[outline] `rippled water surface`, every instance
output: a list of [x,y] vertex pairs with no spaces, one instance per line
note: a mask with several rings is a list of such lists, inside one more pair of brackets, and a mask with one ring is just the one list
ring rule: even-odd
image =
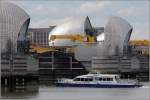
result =
[[[14,100],[18,99],[31,100],[150,100],[149,93],[149,88],[148,84],[147,84],[142,87],[138,88],[102,88],[60,88],[49,86],[39,86],[37,87],[33,86],[27,87],[29,88],[24,91],[20,91],[22,90],[15,91],[15,93],[4,92],[4,90],[2,96],[4,100],[10,100],[14,99]],[[27,91],[28,89],[28,93]]]

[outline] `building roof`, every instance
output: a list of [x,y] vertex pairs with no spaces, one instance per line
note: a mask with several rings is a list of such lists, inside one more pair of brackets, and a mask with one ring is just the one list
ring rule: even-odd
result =
[[[91,23],[88,17],[73,17],[71,18],[65,22],[59,25],[52,30],[49,35],[49,39],[51,36],[52,35],[73,35],[80,34],[81,36],[85,36],[86,34],[85,30],[86,31],[87,30],[91,30],[92,28]],[[61,40],[63,39],[59,40],[61,39],[57,39],[53,41],[49,41],[49,44],[50,46],[54,44],[56,46],[71,46],[75,44],[76,43],[72,41],[67,39]]]
[[114,17],[111,17],[105,27],[104,32],[105,36],[104,45],[105,50],[104,48],[104,53],[105,55],[109,55],[109,56],[118,54],[122,55],[127,48],[128,44],[128,42],[130,38],[132,31],[133,28],[128,21],[127,21],[122,18],[116,16],[112,16]]
[[29,27],[28,32],[38,32],[39,33],[48,32],[48,33],[56,26],[52,26],[48,28],[30,28]]
[[11,44],[14,50],[16,51],[17,45],[17,40],[20,39],[25,39],[26,33],[26,31],[28,27],[30,20],[30,18],[28,14],[22,9],[18,6],[12,3],[4,2],[0,2],[0,33],[2,37],[0,41],[1,41],[2,45],[1,43],[1,51],[2,49],[5,53],[7,47],[8,39],[11,43],[13,44]]

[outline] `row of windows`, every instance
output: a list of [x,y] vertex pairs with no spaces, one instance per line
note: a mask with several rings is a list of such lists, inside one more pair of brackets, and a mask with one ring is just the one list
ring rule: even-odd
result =
[[113,78],[96,78],[96,80],[101,81],[113,81]]
[[[46,32],[42,33],[35,32],[33,33],[32,34],[30,38],[30,41],[33,43],[37,43],[41,45],[46,45],[47,47],[48,43],[48,35],[50,35]],[[31,34],[31,33],[30,32],[30,34]]]
[[[77,78],[75,79],[73,80],[75,81],[93,81],[93,78]],[[113,81],[113,78],[96,78],[97,81]]]
[[93,79],[91,78],[78,78],[74,79],[74,81],[93,81]]

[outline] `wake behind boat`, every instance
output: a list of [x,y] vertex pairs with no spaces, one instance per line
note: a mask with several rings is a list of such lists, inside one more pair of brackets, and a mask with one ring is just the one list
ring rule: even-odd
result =
[[126,79],[128,80],[120,79],[119,75],[113,74],[86,74],[88,75],[84,75],[78,76],[73,79],[58,79],[57,83],[56,81],[56,86],[61,87],[83,87],[98,88],[131,88],[143,86],[137,81],[133,80]]

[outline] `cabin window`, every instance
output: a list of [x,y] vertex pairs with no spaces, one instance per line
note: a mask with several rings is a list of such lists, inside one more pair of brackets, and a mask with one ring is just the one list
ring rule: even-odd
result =
[[103,77],[103,81],[106,81],[108,79],[104,78]]
[[91,78],[75,78],[74,81],[93,81],[93,79]]
[[113,79],[111,78],[107,78],[107,81],[113,81]]
[[75,78],[74,81],[80,81],[80,78]]
[[[101,81],[103,81],[103,78],[99,77],[96,77],[96,80]],[[105,80],[105,79],[104,78],[104,80]]]
[[93,79],[92,78],[88,78],[89,81],[93,81]]
[[101,81],[113,81],[113,78],[108,78],[110,77],[106,78],[103,78],[99,77],[101,78],[96,77],[96,80]]
[[106,78],[107,81],[110,81],[110,78]]
[[81,81],[84,81],[84,78],[81,78]]
[[102,78],[99,78],[99,81],[102,81]]
[[91,78],[85,78],[84,81],[93,81],[93,79]]

